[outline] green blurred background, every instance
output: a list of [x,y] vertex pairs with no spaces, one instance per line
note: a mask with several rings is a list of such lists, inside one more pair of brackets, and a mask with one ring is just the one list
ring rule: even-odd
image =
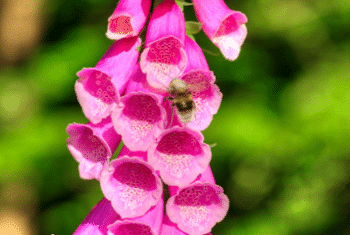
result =
[[[218,49],[201,32],[194,37],[205,51],[210,68],[215,72],[218,85],[224,94],[221,108],[208,129],[204,131],[206,144],[218,143],[212,150],[213,155],[211,165],[218,184],[223,186],[231,202],[228,216],[213,228],[213,235],[310,234],[350,234],[350,81],[349,77],[350,57],[350,5],[348,0],[299,0],[289,1],[265,0],[226,1],[229,6],[246,14],[248,18],[248,36],[238,59],[233,62],[226,61],[220,54]],[[83,123],[87,122],[76,99],[73,86],[77,78],[75,73],[82,68],[94,66],[112,42],[105,37],[107,19],[116,6],[116,1],[82,0],[1,0],[0,9],[0,234],[41,234],[72,234],[89,211],[102,197],[98,182],[80,180],[78,172],[78,165],[66,148],[66,126],[73,122]],[[195,20],[192,7],[185,7],[186,20]]]

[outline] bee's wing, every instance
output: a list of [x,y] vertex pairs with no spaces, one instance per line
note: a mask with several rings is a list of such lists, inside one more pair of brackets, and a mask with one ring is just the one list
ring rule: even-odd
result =
[[190,83],[186,84],[188,85],[189,92],[190,91],[194,93],[201,92],[205,90],[206,90],[206,89],[208,85],[207,81],[199,81],[201,82],[194,83]]

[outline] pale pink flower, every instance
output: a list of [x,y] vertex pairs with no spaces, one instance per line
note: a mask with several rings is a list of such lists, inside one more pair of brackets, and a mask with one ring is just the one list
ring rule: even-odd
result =
[[214,225],[225,217],[228,211],[229,205],[228,197],[224,194],[222,188],[214,183],[197,181],[187,186],[176,190],[176,194],[174,189],[170,189],[171,196],[168,200],[166,206],[166,212],[172,222],[176,224],[180,230],[192,235],[200,235],[209,233]]
[[150,8],[151,4],[151,0],[120,0],[115,10],[108,20],[108,26],[106,36],[111,39],[118,40],[125,37],[137,36],[141,31],[144,26],[149,13]]
[[123,143],[132,151],[147,151],[150,145],[158,134],[164,129],[164,122],[166,114],[164,109],[160,104],[160,99],[154,94],[142,91],[138,92],[131,92],[121,98],[119,104],[115,107],[111,116],[113,121],[115,130],[122,136]]
[[152,167],[146,162],[142,160],[135,153],[132,158],[125,155],[112,161],[111,161],[109,169],[104,169],[101,176],[100,183],[102,191],[105,197],[110,200],[115,211],[123,218],[131,218],[144,215],[151,207],[157,204],[161,197],[163,190],[161,180],[155,173]]
[[113,109],[119,101],[119,97],[123,92],[130,76],[133,74],[133,70],[137,62],[139,54],[137,47],[141,45],[141,40],[136,37],[131,38],[126,38],[113,43],[112,45],[94,68],[85,68],[77,73],[78,79],[75,86],[76,95],[86,117],[93,123],[99,123],[104,118],[108,117]]
[[179,229],[191,235],[200,235],[209,233],[214,225],[225,217],[228,211],[229,205],[228,197],[223,193],[223,189],[219,186],[215,184],[215,180],[209,165],[206,170],[198,177],[196,181],[185,187],[181,188],[170,186],[169,190],[171,197],[167,200],[166,210],[167,214],[172,222],[176,224]]
[[234,61],[238,57],[240,50],[241,46],[246,38],[247,33],[247,29],[245,25],[247,21],[246,17],[243,13],[229,9],[223,0],[193,0],[195,12],[198,19],[203,25],[203,30],[210,39],[220,50],[226,59]]
[[155,9],[151,17],[148,27],[145,44],[145,48],[141,55],[140,63],[142,71],[147,74],[147,80],[150,86],[160,89],[166,90],[171,82],[172,78],[179,76],[185,68],[187,63],[187,57],[184,50],[185,30],[185,22],[183,13],[174,0],[163,0]]
[[100,179],[101,172],[118,146],[121,140],[121,136],[116,133],[114,129],[110,116],[97,124],[88,123],[86,124],[81,124],[75,123],[68,125],[67,132],[70,137],[67,140],[68,148],[72,155],[79,163],[79,173],[81,178],[86,179]]
[[150,147],[148,151],[148,162],[153,166],[155,170],[159,171],[162,179],[167,185],[175,185],[181,187],[183,187],[195,180],[198,175],[205,171],[208,166],[211,159],[211,151],[209,146],[203,142],[204,138],[200,132],[192,130],[186,127],[181,127],[175,126],[168,129],[163,132]]

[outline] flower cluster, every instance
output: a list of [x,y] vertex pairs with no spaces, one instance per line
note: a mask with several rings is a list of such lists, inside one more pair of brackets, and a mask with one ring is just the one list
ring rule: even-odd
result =
[[[86,124],[73,123],[67,127],[68,139],[68,148],[73,156],[79,163],[80,177],[84,179],[95,179],[99,181],[104,197],[91,211],[74,234],[122,235],[126,234],[145,235],[179,235],[183,234],[198,235],[209,234],[213,226],[224,218],[228,210],[229,202],[221,187],[216,184],[209,165],[212,156],[210,147],[204,143],[204,138],[200,131],[206,129],[220,106],[222,95],[215,83],[215,75],[210,71],[202,51],[195,41],[186,35],[184,14],[174,0],[165,0],[155,7],[149,19],[152,0],[121,0],[108,21],[107,37],[115,41],[94,68],[82,68],[77,74],[79,78],[75,85],[76,95],[84,113],[90,122]],[[236,59],[246,35],[246,18],[244,14],[229,9],[222,0],[192,0],[197,17],[202,24],[204,31],[226,58],[232,60]],[[144,44],[139,37],[149,17]],[[122,141],[123,145],[117,159],[110,159]]]

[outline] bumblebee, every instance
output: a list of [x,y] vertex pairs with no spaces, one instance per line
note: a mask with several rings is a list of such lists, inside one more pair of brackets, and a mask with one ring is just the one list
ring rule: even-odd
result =
[[170,97],[165,97],[164,100],[171,100],[172,102],[172,114],[171,121],[170,125],[171,125],[173,117],[173,108],[175,105],[177,109],[177,113],[179,118],[182,123],[187,123],[192,121],[194,117],[195,111],[195,104],[193,100],[192,96],[185,81],[178,79],[173,79],[170,84],[168,91]]

